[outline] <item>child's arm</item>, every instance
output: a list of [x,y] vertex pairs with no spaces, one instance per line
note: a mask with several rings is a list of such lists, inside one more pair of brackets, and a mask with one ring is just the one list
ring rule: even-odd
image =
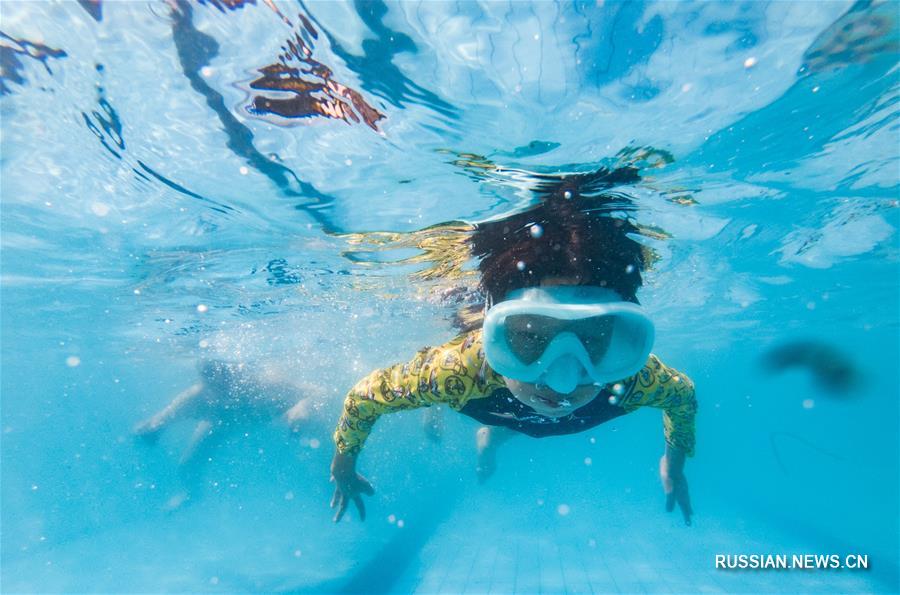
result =
[[470,399],[486,394],[502,381],[491,372],[489,379],[482,378],[485,370],[479,369],[484,360],[480,356],[480,331],[459,337],[440,347],[422,349],[412,361],[372,372],[353,387],[345,398],[343,411],[334,434],[335,444],[340,455],[358,455],[377,418],[386,413],[443,404],[459,409]]
[[648,406],[663,409],[664,433],[667,445],[683,452],[688,456],[693,456],[695,444],[695,419],[697,408],[693,381],[685,375],[663,364],[655,355],[651,355],[643,369],[625,384],[626,393],[622,398],[622,406],[629,412],[643,406]]
[[331,506],[337,509],[334,520],[339,521],[351,501],[357,506],[361,518],[365,519],[365,510],[361,494],[371,495],[374,490],[365,478],[356,471],[356,459],[375,422],[382,414],[443,403],[460,410],[468,400],[488,394],[501,385],[503,380],[482,363],[480,330],[459,337],[444,346],[421,350],[412,361],[373,372],[354,386],[345,398],[343,411],[334,434],[336,449],[331,468],[332,480],[336,484]]

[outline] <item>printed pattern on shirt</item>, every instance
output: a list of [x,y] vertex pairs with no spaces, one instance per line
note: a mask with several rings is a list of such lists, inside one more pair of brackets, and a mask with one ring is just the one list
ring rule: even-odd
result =
[[376,420],[384,413],[443,404],[459,410],[471,399],[485,397],[505,385],[504,379],[487,366],[482,349],[481,329],[460,336],[442,346],[420,350],[412,361],[372,372],[353,387],[344,401],[344,409],[334,435],[334,440],[339,451],[344,454],[357,454]]
[[668,444],[683,451],[689,456],[693,456],[695,445],[695,417],[697,410],[694,385],[690,378],[663,364],[655,355],[651,354],[643,369],[634,376],[624,382],[625,393],[621,400],[622,406],[629,412],[645,406],[663,409],[663,422],[665,438]]

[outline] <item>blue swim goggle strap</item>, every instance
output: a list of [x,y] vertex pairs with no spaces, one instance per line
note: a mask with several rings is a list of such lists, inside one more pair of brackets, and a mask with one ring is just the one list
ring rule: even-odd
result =
[[490,307],[485,316],[483,330],[485,358],[492,369],[503,376],[525,382],[545,384],[558,393],[569,394],[579,385],[591,384],[602,385],[626,378],[638,372],[645,364],[652,348],[655,334],[654,326],[638,304],[623,301],[614,291],[594,286],[554,286],[514,290],[502,301]]

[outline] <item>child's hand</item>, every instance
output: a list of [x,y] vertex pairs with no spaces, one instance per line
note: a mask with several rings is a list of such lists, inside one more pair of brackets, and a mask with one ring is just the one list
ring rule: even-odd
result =
[[343,516],[351,500],[355,503],[362,521],[365,521],[365,506],[360,494],[374,495],[374,490],[370,483],[361,475],[356,472],[356,456],[344,455],[336,451],[331,466],[331,481],[335,483],[335,490],[331,502],[331,508],[337,507],[337,511],[334,517],[334,522],[339,522]]
[[685,456],[683,452],[667,445],[665,453],[661,459],[659,471],[665,494],[667,495],[666,502],[666,511],[673,512],[676,502],[682,513],[686,525],[690,526],[693,512],[691,506],[687,480],[683,471]]

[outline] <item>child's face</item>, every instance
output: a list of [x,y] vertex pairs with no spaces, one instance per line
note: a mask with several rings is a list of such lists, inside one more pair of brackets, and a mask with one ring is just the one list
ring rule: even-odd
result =
[[600,392],[600,387],[593,385],[580,385],[573,391],[567,394],[559,393],[542,384],[531,383],[519,381],[509,378],[505,378],[506,385],[516,399],[535,410],[538,414],[554,418],[563,417],[592,401]]
[[[593,385],[580,385],[572,392],[567,394],[559,393],[542,384],[518,381],[511,378],[505,378],[506,385],[517,400],[530,407],[540,414],[549,417],[563,417],[592,401],[600,393],[600,388]],[[548,287],[564,285],[578,285],[579,279],[575,277],[555,277],[542,279],[540,287]]]

